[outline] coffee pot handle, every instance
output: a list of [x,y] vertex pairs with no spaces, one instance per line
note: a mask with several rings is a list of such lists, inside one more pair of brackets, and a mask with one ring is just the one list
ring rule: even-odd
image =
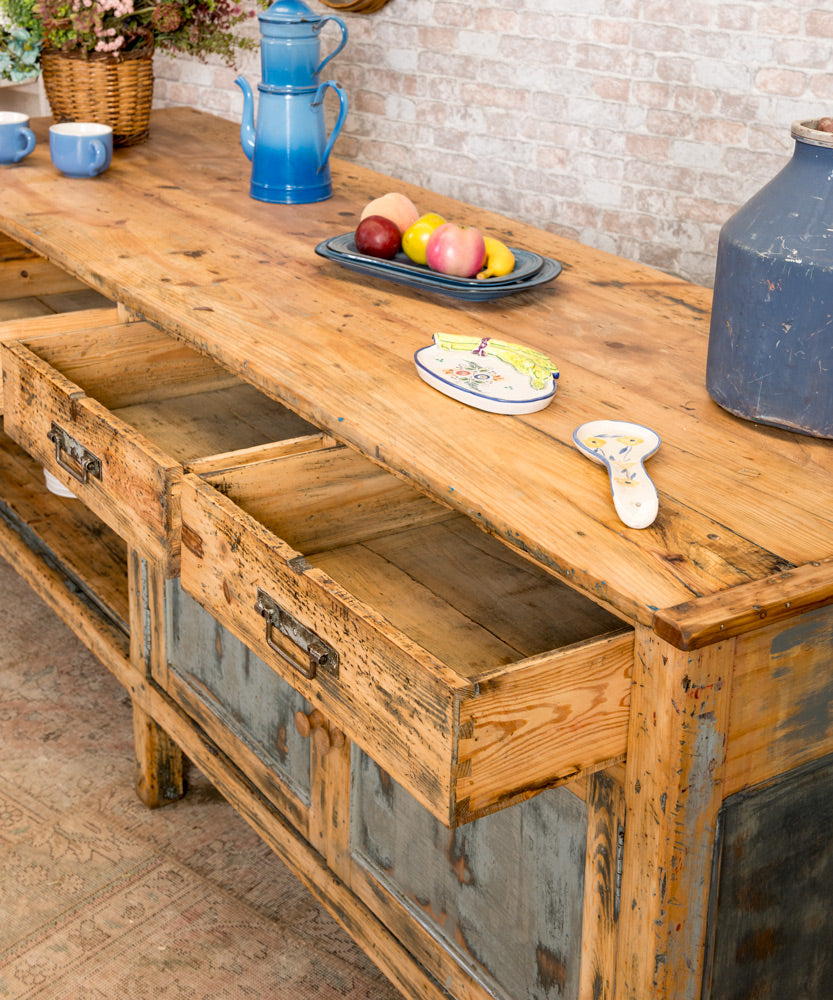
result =
[[340,105],[339,113],[321,157],[317,170],[319,174],[326,166],[334,143],[344,123],[348,110],[348,101],[346,93],[340,85],[333,81],[324,81],[318,87],[311,106],[316,107],[322,104],[326,89],[331,88],[338,94]]
[[315,75],[319,74],[323,67],[336,55],[343,49],[347,41],[348,33],[346,25],[342,19],[334,15],[329,15],[322,18],[313,28],[314,32],[319,33],[326,22],[333,21],[339,25],[341,32],[341,38],[339,43],[334,50],[329,53],[319,64],[315,71]]

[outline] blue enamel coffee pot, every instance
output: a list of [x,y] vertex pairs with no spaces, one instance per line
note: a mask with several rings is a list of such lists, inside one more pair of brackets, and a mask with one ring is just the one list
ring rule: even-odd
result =
[[[318,16],[301,0],[278,0],[260,15],[262,81],[258,84],[259,102],[256,129],[254,122],[254,102],[251,87],[242,75],[235,81],[245,95],[240,135],[242,148],[252,163],[250,194],[255,199],[274,203],[297,204],[325,200],[333,194],[328,158],[348,112],[347,96],[340,85],[331,80],[319,81],[320,70],[347,44],[347,28],[338,16]],[[320,32],[327,22],[333,22],[340,27],[340,38],[336,46],[322,59],[320,53]],[[339,99],[339,114],[332,130],[327,137],[323,103],[327,90],[332,90]]]

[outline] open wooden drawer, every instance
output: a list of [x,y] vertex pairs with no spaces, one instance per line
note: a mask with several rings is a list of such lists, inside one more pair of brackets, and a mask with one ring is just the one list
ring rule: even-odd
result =
[[625,754],[633,635],[620,621],[476,527],[347,448],[328,448],[185,478],[182,487],[183,538],[181,576],[182,587],[348,735],[447,826],[455,826],[525,798],[553,784]]
[[6,432],[121,537],[147,557],[157,560],[171,576],[178,572],[180,541],[179,488],[184,468],[222,467],[230,461],[228,453],[233,451],[235,464],[268,454],[320,446],[327,439],[299,417],[200,354],[142,321],[59,334],[47,334],[1,344]]

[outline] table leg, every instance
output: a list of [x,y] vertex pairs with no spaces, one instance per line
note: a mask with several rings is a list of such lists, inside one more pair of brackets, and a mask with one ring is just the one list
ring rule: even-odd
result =
[[616,1000],[696,1000],[700,998],[714,844],[718,812],[722,802],[735,639],[687,653],[676,649],[644,627],[637,628],[625,785],[627,806],[619,935]]
[[180,799],[184,792],[182,752],[161,727],[134,700],[133,705],[133,717],[135,764],[135,788],[140,799],[150,808],[155,808]]

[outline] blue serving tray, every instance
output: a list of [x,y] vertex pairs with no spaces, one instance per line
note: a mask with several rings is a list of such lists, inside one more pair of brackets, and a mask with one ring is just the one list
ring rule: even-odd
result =
[[354,232],[322,241],[314,248],[317,254],[360,274],[387,280],[412,288],[436,292],[468,301],[485,301],[532,289],[552,280],[560,274],[562,267],[559,262],[525,250],[511,248],[516,260],[516,268],[508,275],[488,279],[460,278],[442,274],[415,263],[400,252],[393,260],[386,260],[359,253],[355,246]]

